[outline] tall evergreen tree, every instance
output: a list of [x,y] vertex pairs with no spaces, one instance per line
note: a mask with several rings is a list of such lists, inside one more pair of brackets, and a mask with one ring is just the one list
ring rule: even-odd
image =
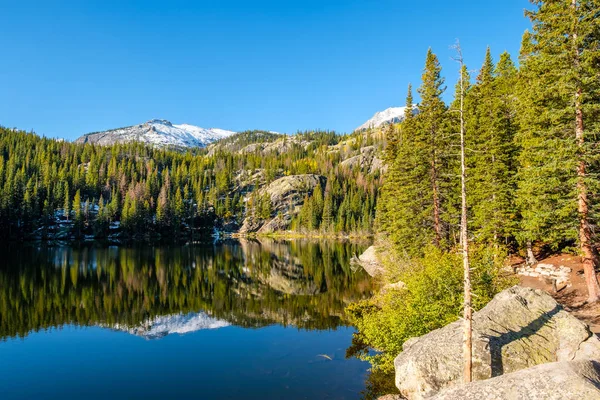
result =
[[419,113],[416,118],[417,122],[417,128],[415,134],[415,150],[419,152],[418,159],[429,167],[428,180],[430,188],[425,196],[427,202],[426,206],[431,217],[425,221],[425,226],[431,226],[433,230],[433,244],[440,246],[447,232],[447,221],[442,220],[444,216],[443,203],[446,198],[445,188],[443,184],[444,166],[444,160],[448,152],[448,139],[444,137],[444,123],[446,112],[446,106],[441,97],[445,90],[444,79],[441,75],[441,67],[436,55],[429,49],[427,54],[425,68],[422,78],[422,83],[418,91],[422,100],[419,106]]
[[472,232],[479,241],[490,243],[506,242],[514,231],[515,214],[514,197],[514,135],[516,129],[514,107],[511,96],[514,85],[515,69],[508,54],[504,54],[498,67],[494,65],[489,47],[485,56],[485,60],[474,85],[468,96],[468,107],[467,130],[469,134],[468,146],[471,151],[469,158],[469,180],[468,184],[469,202],[471,208]]
[[437,56],[429,48],[419,93],[421,97],[418,114],[413,116],[413,101],[410,86],[407,96],[405,115],[400,130],[395,159],[389,166],[381,192],[377,218],[379,230],[387,233],[394,244],[408,255],[419,255],[428,244],[432,243],[441,246],[447,237],[450,225],[447,212],[444,208],[448,201],[452,189],[445,181],[449,171],[448,154],[448,139],[445,131],[446,107],[441,97],[445,89]]
[[67,182],[65,182],[64,187],[64,197],[63,210],[63,214],[68,222],[69,219],[70,211],[70,205],[71,203],[69,190],[69,186]]
[[595,160],[598,142],[600,87],[598,60],[600,56],[600,31],[598,27],[600,4],[597,0],[547,1],[535,0],[535,10],[526,12],[533,24],[533,31],[525,33],[521,55],[520,110],[521,114],[518,138],[521,146],[518,197],[522,219],[523,240],[539,240],[557,246],[564,240],[578,241],[581,250],[588,289],[588,301],[600,300],[600,288],[595,272],[598,261],[592,243],[594,239],[593,234],[598,215],[597,164]]

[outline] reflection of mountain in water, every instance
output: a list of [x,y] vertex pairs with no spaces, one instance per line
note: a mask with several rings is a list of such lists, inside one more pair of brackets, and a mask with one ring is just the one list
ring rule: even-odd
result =
[[229,326],[230,323],[213,318],[203,312],[198,313],[176,314],[172,315],[160,316],[148,320],[135,327],[129,327],[116,324],[110,327],[113,329],[124,331],[134,335],[142,337],[146,339],[156,339],[164,337],[171,334],[184,334],[207,329],[216,329]]
[[256,327],[272,324],[291,325],[305,329],[328,329],[347,324],[342,311],[346,304],[369,294],[371,288],[369,278],[361,271],[353,274],[349,266],[351,255],[360,252],[365,246],[347,243],[294,241],[288,242],[246,240],[207,247],[185,246],[181,247],[105,248],[88,247],[78,248],[9,248],[2,250],[6,261],[0,268],[0,337],[25,335],[30,331],[70,323],[84,326],[99,325],[123,330],[146,337],[159,337],[169,333],[178,333],[221,324]]

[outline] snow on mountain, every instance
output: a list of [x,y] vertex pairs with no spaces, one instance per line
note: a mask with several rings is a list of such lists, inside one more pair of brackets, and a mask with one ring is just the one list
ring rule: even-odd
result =
[[203,147],[215,141],[235,134],[237,132],[214,128],[208,129],[186,124],[173,124],[167,120],[153,119],[145,123],[137,125],[105,131],[86,134],[76,140],[75,143],[93,143],[103,145],[107,145],[118,143],[137,141],[161,147],[166,147],[170,146],[179,147]]
[[[371,128],[376,128],[382,125],[392,123],[396,123],[401,122],[404,118],[404,114],[406,107],[391,107],[385,110],[376,113],[373,117],[357,128],[355,130],[359,131]],[[417,107],[415,104],[413,107],[413,114],[417,114]]]
[[171,334],[179,334],[181,335],[199,330],[216,329],[229,326],[231,323],[214,318],[203,312],[198,313],[176,314],[156,317],[146,321],[138,326],[130,327],[119,324],[110,326],[110,328],[130,333],[130,334],[142,337],[146,339],[158,339]]

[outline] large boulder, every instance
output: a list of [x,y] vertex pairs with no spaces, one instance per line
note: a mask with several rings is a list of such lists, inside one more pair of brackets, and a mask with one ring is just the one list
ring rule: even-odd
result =
[[374,277],[379,276],[384,274],[385,270],[378,257],[377,252],[377,248],[374,246],[370,246],[358,257],[354,256],[351,261],[353,264],[358,265],[364,269],[370,276]]
[[501,399],[522,400],[538,399],[551,400],[583,399],[590,400],[600,400],[600,362],[590,360],[577,360],[579,361],[549,363],[482,381],[475,382],[450,388],[432,397],[431,400],[497,400]]
[[[600,359],[600,341],[590,331],[588,326],[564,310],[553,298],[543,291],[515,286],[500,293],[487,305],[473,316],[473,380],[482,380],[546,363],[579,359]],[[462,349],[462,337],[463,325],[461,320],[417,338],[410,339],[404,343],[403,350],[395,359],[396,385],[404,396],[410,399],[420,399],[431,395],[447,387],[461,383],[463,366]]]

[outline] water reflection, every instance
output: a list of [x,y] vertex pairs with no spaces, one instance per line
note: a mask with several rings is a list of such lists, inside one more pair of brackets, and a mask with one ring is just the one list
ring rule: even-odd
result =
[[370,280],[362,271],[351,272],[348,260],[367,246],[363,244],[332,242],[243,240],[206,246],[162,247],[140,247],[134,248],[112,247],[50,248],[16,247],[2,249],[3,259],[0,268],[0,338],[26,336],[29,332],[70,324],[85,326],[99,326],[126,331],[149,339],[162,337],[171,333],[184,333],[202,329],[213,329],[232,324],[245,327],[258,327],[272,324],[289,325],[304,329],[329,329],[348,324],[342,310],[350,302],[369,295],[371,288]]

